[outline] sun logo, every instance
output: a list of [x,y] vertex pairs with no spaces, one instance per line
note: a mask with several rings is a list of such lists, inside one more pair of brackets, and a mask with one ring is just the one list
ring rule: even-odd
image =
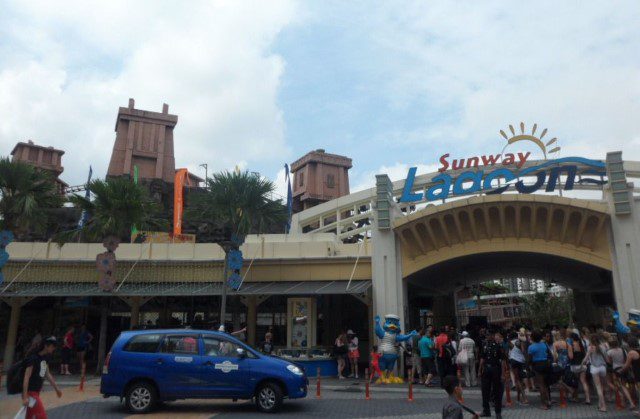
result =
[[[501,135],[507,142],[505,148],[509,145],[521,141],[530,141],[537,145],[541,150],[546,161],[548,154],[553,154],[559,152],[562,148],[556,145],[557,139],[555,136],[544,144],[543,139],[547,133],[547,128],[543,129],[539,137],[535,135],[537,128],[537,124],[534,124],[532,129],[531,134],[525,134],[525,125],[522,121],[520,124],[520,133],[517,135],[513,125],[509,125],[509,129],[512,135],[510,138],[504,130],[500,130]],[[548,149],[549,147],[555,145],[555,147]]]

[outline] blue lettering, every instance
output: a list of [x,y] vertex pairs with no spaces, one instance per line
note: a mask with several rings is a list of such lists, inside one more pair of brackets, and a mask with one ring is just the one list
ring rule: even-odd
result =
[[412,189],[415,181],[415,177],[417,169],[417,167],[413,167],[409,169],[406,181],[404,186],[402,195],[399,202],[409,202],[420,201],[423,197],[423,193],[412,193]]
[[546,188],[546,192],[552,192],[555,188],[561,171],[566,171],[567,175],[564,190],[572,190],[574,185],[577,170],[577,166],[573,165],[569,166],[565,166],[557,167],[552,168]]
[[[459,195],[472,193],[481,191],[482,185],[482,178],[485,173],[481,170],[476,172],[472,171],[465,172],[459,175],[454,185],[453,192],[455,195]],[[464,182],[468,181],[472,181],[473,182],[472,186],[467,189],[464,188]]]
[[485,190],[491,190],[486,194],[500,194],[506,191],[510,186],[509,184],[502,186],[492,190],[492,185],[493,180],[502,177],[504,177],[506,184],[517,177],[508,169],[499,169],[492,172],[487,175],[484,181],[483,188]]
[[518,181],[515,186],[518,192],[527,194],[532,193],[540,189],[540,187],[544,184],[546,177],[546,173],[543,171],[541,171],[536,174],[537,178],[536,183],[528,186],[524,184],[522,180]]
[[[442,173],[432,178],[432,182],[437,182],[442,181],[442,184],[433,186],[427,190],[426,195],[428,201],[440,199],[445,199],[448,197],[452,179],[448,174]],[[435,193],[440,190],[440,193]]]

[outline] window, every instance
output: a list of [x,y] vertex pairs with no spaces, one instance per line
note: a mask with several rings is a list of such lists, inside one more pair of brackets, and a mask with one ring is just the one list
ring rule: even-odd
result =
[[[223,339],[216,337],[210,336],[203,338],[204,342],[204,352],[205,356],[235,358],[239,357],[237,349],[242,347],[233,342]],[[253,357],[249,351],[245,351],[248,357]]]
[[334,188],[335,186],[335,178],[333,174],[328,174],[327,177],[327,187],[330,188]]
[[145,334],[141,335],[135,336],[128,341],[123,350],[130,352],[155,353],[157,351],[159,343],[163,335],[157,334]]
[[305,173],[301,172],[299,174],[299,186],[303,186],[304,184],[304,174]]
[[163,343],[161,348],[161,352],[166,353],[189,354],[198,354],[198,344],[197,346],[198,338],[196,335],[171,335],[166,337]]

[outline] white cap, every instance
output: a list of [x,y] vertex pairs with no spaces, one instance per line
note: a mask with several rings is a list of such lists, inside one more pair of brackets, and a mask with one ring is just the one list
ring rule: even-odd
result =
[[398,315],[392,314],[389,314],[385,315],[386,320],[387,319],[391,319],[400,320],[400,317]]
[[468,335],[470,334],[466,331],[464,331],[460,334],[464,337],[470,336]]
[[219,327],[218,331],[221,332],[225,332],[225,327],[222,323]]
[[356,333],[352,332],[354,331],[350,329],[347,331],[347,335],[353,335]]

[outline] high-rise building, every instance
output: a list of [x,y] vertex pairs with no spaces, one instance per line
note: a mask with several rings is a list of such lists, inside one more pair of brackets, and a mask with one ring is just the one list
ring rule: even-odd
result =
[[291,170],[293,177],[293,211],[298,212],[327,201],[349,194],[349,184],[348,171],[352,166],[352,160],[344,156],[326,153],[324,149],[319,149],[308,153],[291,164]]

